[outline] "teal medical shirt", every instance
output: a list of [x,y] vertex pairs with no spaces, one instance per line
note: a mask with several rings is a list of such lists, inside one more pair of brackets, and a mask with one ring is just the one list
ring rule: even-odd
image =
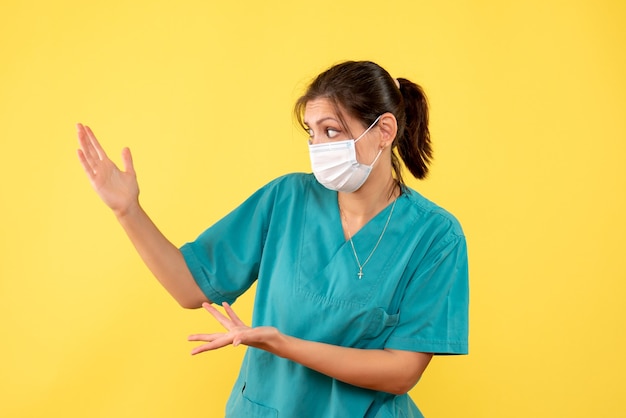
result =
[[[364,269],[362,279],[358,278],[358,266],[349,241],[344,238],[337,201],[337,193],[324,188],[309,174],[291,174],[276,179],[259,190],[231,213],[201,234],[195,241],[184,245],[181,250],[196,281],[208,298],[215,303],[233,302],[257,280],[252,326],[273,326],[283,333],[294,337],[348,347],[367,349],[393,349],[442,354],[466,354],[468,347],[468,273],[466,243],[461,227],[453,216],[412,190],[400,196],[381,242]],[[242,418],[265,417],[329,418],[364,417],[419,417],[423,416],[407,394],[402,396],[355,387],[264,351],[249,347],[226,408],[226,416]],[[352,236],[356,251],[362,261],[373,249],[389,216],[391,204]]]

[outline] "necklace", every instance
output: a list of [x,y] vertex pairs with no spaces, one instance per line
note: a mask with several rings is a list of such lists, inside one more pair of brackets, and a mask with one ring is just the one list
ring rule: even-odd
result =
[[355,248],[349,228],[347,220],[340,206],[339,208],[344,221],[346,224],[346,231],[348,235],[352,250],[356,261],[359,268],[359,272],[357,273],[359,280],[363,278],[363,269],[369,261],[379,245],[381,241],[389,223],[394,210],[397,198],[393,203],[388,217],[383,229],[374,247],[364,262],[361,264]]

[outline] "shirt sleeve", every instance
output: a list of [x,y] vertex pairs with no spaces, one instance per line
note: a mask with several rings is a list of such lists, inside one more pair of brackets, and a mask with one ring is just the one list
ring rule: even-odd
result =
[[399,322],[386,344],[386,348],[443,354],[468,354],[468,323],[469,291],[467,249],[465,237],[453,232],[449,233],[440,239],[417,265],[401,301],[399,313]]
[[261,258],[273,207],[274,195],[276,180],[260,189],[230,213],[205,231],[194,241],[185,244],[180,249],[195,281],[210,301],[220,304],[224,302],[232,303],[254,283],[258,275]]

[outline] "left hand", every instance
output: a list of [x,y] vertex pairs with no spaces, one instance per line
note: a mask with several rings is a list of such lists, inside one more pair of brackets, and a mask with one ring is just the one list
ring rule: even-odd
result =
[[271,352],[275,344],[281,335],[276,328],[267,326],[252,328],[239,319],[228,303],[224,302],[222,305],[228,317],[224,315],[208,302],[201,305],[225,328],[227,332],[207,334],[193,334],[188,337],[188,341],[203,341],[207,343],[193,349],[191,353],[193,355],[208,351],[218,349],[230,345],[236,346],[242,344],[266,350]]

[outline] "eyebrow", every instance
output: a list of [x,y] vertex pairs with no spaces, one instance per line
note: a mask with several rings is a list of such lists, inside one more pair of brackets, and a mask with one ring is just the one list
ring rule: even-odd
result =
[[[339,123],[340,122],[336,119],[332,117],[325,117],[321,119],[315,122],[317,123],[315,124],[319,125],[328,120],[331,120],[337,123]],[[304,124],[308,126],[312,126],[311,125],[308,121],[304,120]]]

